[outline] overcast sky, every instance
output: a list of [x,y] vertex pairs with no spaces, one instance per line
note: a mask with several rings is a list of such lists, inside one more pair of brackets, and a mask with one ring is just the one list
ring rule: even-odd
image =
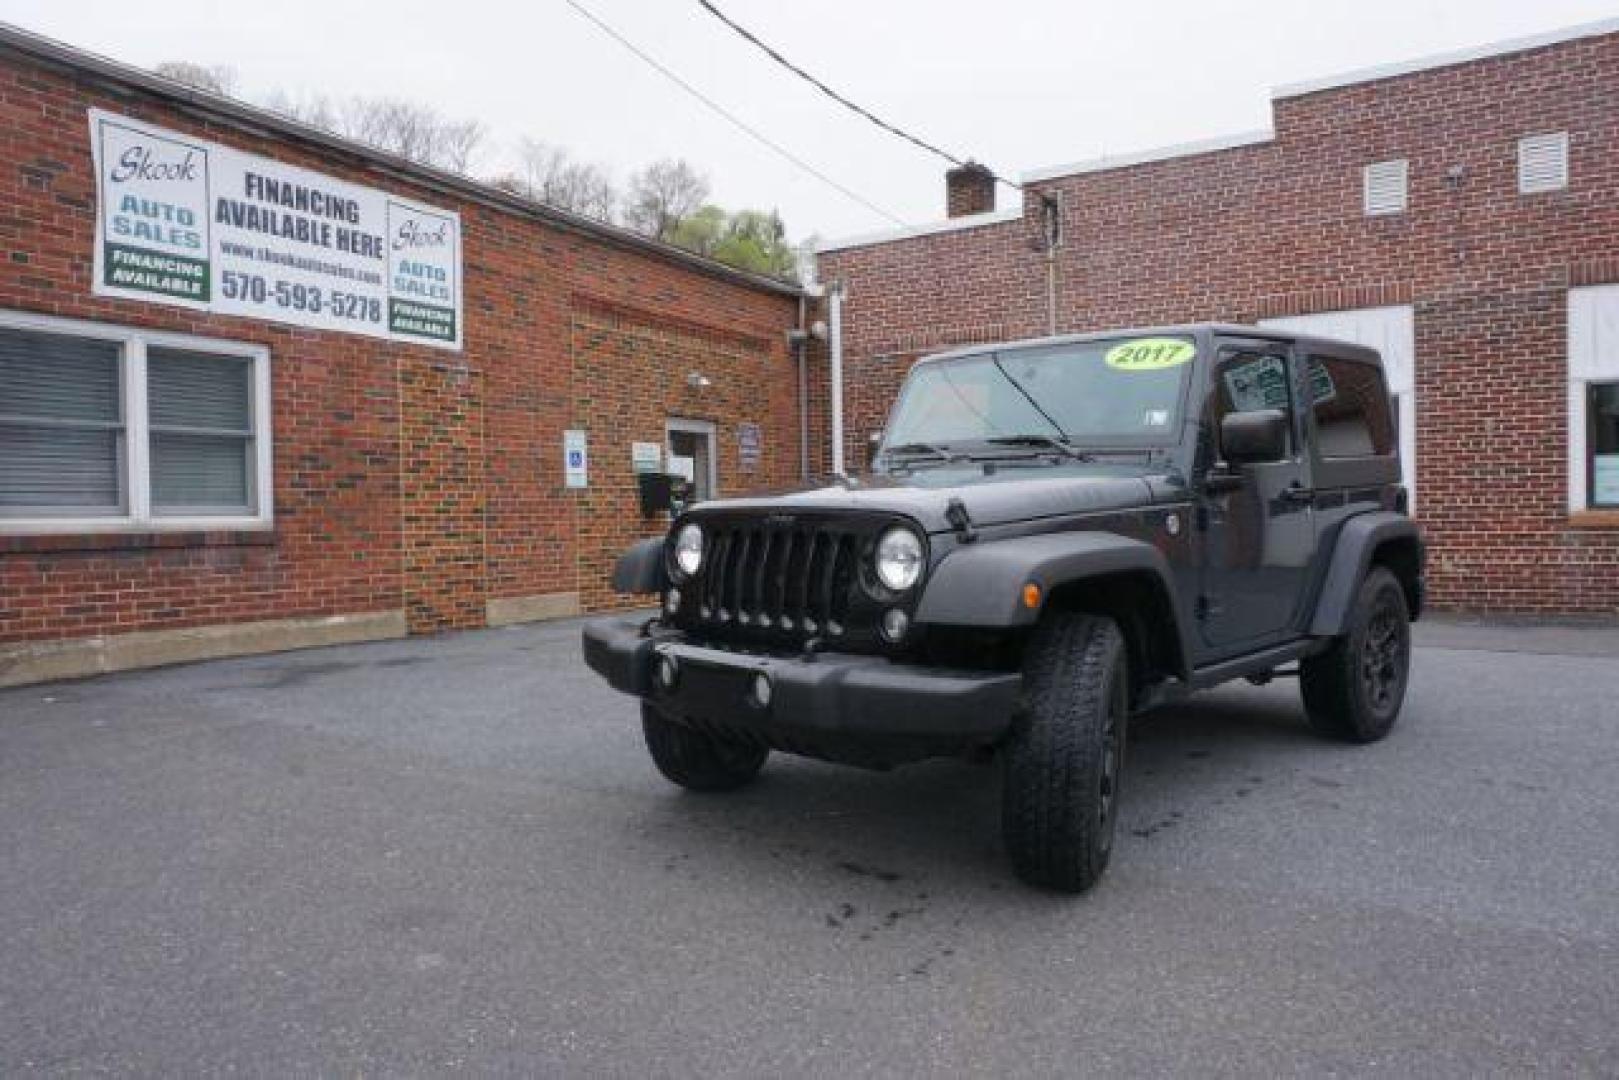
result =
[[[1027,169],[1267,127],[1272,86],[1618,16],[1619,0],[1360,0],[1350,3],[1205,0],[1026,0],[1022,3],[944,0],[716,0],[718,6],[842,92],[954,153],[972,156],[1013,177]],[[665,156],[684,156],[708,173],[722,205],[780,209],[793,236],[835,237],[887,227],[888,221],[753,142],[631,55],[559,0],[353,3],[342,0],[277,0],[267,3],[190,0],[0,0],[0,19],[140,67],[180,59],[235,68],[243,96],[253,98],[276,88],[333,95],[384,94],[413,98],[450,114],[481,117],[493,135],[477,171],[495,173],[521,134],[549,140],[608,166],[621,182],[641,162]],[[689,0],[579,0],[604,20],[772,138],[906,223],[935,220],[943,214],[942,163],[865,123],[784,72]]]

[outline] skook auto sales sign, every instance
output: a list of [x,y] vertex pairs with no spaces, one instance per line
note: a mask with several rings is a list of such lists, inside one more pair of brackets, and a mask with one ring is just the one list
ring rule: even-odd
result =
[[459,215],[98,110],[89,110],[98,188],[94,291],[102,295],[171,304],[310,327],[460,349],[463,329],[461,229]]

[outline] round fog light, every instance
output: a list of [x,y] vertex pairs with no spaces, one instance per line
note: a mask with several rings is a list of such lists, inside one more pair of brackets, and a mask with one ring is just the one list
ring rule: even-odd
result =
[[666,592],[664,603],[665,612],[671,616],[678,613],[682,597],[678,588],[671,588]]
[[881,621],[881,627],[884,637],[893,642],[897,642],[903,638],[908,628],[908,617],[903,610],[895,608],[887,610],[883,615]]
[[671,690],[675,685],[678,679],[678,666],[673,657],[665,653],[658,656],[654,668],[654,677],[660,688],[666,691]]
[[762,673],[754,674],[751,684],[750,691],[754,704],[761,708],[768,707],[771,701],[773,690],[772,684],[768,676]]

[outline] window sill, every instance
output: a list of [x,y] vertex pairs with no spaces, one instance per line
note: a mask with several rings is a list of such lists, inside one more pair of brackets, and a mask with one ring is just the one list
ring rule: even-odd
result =
[[272,525],[248,527],[228,527],[213,529],[190,528],[157,530],[135,526],[125,531],[101,531],[0,534],[0,554],[125,551],[138,550],[241,546],[274,546],[278,540]]
[[1619,509],[1595,509],[1570,512],[1568,520],[1569,526],[1576,529],[1608,529],[1619,530]]

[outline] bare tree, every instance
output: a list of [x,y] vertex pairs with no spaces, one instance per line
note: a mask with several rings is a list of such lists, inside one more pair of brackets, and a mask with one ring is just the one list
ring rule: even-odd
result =
[[661,240],[668,240],[682,221],[701,207],[709,194],[709,182],[706,176],[682,159],[666,159],[652,163],[639,171],[631,177],[625,215],[626,223],[638,231]]
[[340,128],[337,110],[326,96],[315,94],[294,95],[282,90],[275,90],[265,97],[262,102],[263,107],[293,120],[328,131],[337,132]]
[[611,221],[620,197],[607,170],[603,166],[574,160],[566,149],[525,136],[518,144],[520,171],[514,178],[517,191],[525,196],[571,212],[606,221]]
[[158,64],[154,69],[156,74],[192,87],[222,96],[232,96],[237,82],[237,72],[227,65],[204,65],[189,61],[168,61]]

